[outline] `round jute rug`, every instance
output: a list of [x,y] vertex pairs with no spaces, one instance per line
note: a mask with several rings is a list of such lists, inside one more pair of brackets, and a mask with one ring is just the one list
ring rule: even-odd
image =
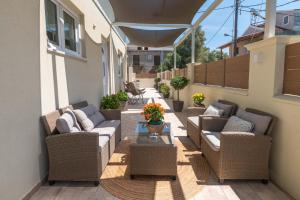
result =
[[130,179],[130,174],[128,165],[129,155],[128,156],[130,140],[123,140],[118,146],[103,174],[101,178],[101,186],[116,197],[120,199],[132,200],[135,199],[152,200],[157,199],[161,200],[166,199],[170,200],[173,199],[179,200],[184,199],[189,199],[195,196],[203,188],[203,184],[207,182],[209,175],[209,166],[201,154],[186,137],[175,139],[178,147],[177,178],[176,182],[167,177],[151,177],[147,176],[143,177],[137,177],[133,180]]

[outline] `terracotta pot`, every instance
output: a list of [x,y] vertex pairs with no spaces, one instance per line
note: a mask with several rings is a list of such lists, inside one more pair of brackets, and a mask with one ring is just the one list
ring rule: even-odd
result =
[[163,123],[158,125],[147,124],[147,127],[150,134],[155,133],[162,134],[165,124]]
[[173,101],[173,108],[175,112],[182,112],[184,103],[183,101]]

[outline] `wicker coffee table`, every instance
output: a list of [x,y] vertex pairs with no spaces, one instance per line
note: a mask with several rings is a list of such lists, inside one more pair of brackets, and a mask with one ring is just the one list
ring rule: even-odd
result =
[[132,138],[132,142],[130,145],[129,153],[130,161],[130,174],[132,179],[139,175],[165,176],[171,176],[173,180],[176,180],[177,170],[177,147],[174,142],[174,137],[171,132],[170,124],[167,124],[163,132],[163,134],[155,137],[149,135],[146,127],[144,122],[139,122],[136,127],[137,137]]

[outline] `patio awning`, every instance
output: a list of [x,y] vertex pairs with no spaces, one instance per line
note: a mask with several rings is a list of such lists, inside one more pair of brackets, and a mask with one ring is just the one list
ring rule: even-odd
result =
[[115,17],[115,22],[141,23],[156,24],[191,24],[193,18],[197,11],[202,5],[206,0],[109,0],[113,9]]
[[171,46],[176,39],[177,38],[185,31],[185,29],[181,29],[161,30],[147,30],[132,28],[125,27],[121,27],[121,30],[126,34],[130,41],[130,44],[138,45],[139,46],[156,47],[160,47]]

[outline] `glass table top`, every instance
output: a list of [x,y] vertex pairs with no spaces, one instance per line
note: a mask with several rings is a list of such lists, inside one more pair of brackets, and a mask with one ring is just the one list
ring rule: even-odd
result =
[[162,134],[160,135],[156,134],[154,135],[150,135],[148,130],[146,126],[146,122],[138,122],[136,126],[135,136],[129,138],[134,144],[143,145],[173,145],[174,143],[174,138],[171,132],[171,124],[169,123],[165,123],[165,126]]

